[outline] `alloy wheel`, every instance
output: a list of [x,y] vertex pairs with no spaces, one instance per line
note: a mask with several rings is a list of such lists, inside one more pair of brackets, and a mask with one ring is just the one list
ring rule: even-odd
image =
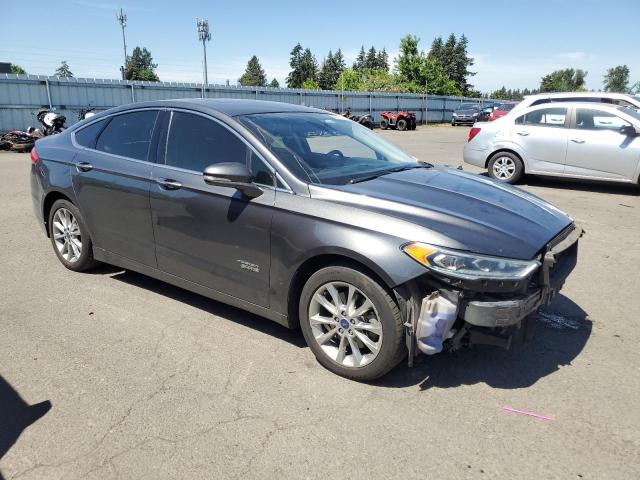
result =
[[516,170],[516,166],[514,161],[512,158],[505,156],[501,156],[495,160],[492,167],[493,171],[495,177],[503,180],[507,180],[511,178],[514,174]]
[[315,340],[327,356],[337,363],[347,367],[362,367],[372,362],[380,352],[383,338],[382,325],[373,302],[360,290],[349,283],[333,281],[320,286],[312,295],[308,311],[308,316],[312,333]]
[[77,262],[82,253],[82,238],[80,229],[76,218],[67,208],[60,208],[55,213],[53,217],[52,232],[57,250],[64,259],[71,263]]

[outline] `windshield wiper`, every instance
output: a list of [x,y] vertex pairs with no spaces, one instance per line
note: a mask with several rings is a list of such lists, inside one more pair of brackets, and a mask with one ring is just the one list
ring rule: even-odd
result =
[[376,173],[360,177],[353,178],[347,183],[351,184],[358,183],[378,178],[378,177],[389,174],[417,168],[432,168],[433,165],[423,161],[419,161],[417,164],[413,164],[386,170]]

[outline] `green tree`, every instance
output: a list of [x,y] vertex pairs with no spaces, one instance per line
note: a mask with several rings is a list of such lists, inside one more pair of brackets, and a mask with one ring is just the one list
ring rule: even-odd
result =
[[73,74],[70,69],[66,60],[63,60],[60,66],[56,69],[55,74],[56,76],[65,78],[69,78],[73,77]]
[[127,57],[125,72],[125,78],[128,80],[155,81],[160,81],[155,71],[158,65],[154,63],[150,52],[145,48],[135,47],[131,55]]
[[270,87],[275,88],[279,88],[280,86],[278,80],[275,78],[273,78],[271,82],[269,84]]
[[420,41],[419,37],[412,35],[408,35],[400,40],[400,51],[399,55],[396,59],[396,69],[405,82],[409,83],[424,84],[421,74],[423,64],[425,59],[423,53],[419,51],[418,46]]
[[382,50],[378,52],[376,62],[376,68],[385,72],[388,72],[389,70],[388,55],[385,48],[382,49]]
[[243,75],[240,77],[239,82],[242,86],[267,86],[267,78],[265,73],[256,55],[253,55],[248,62],[247,66]]
[[312,90],[320,90],[321,88],[317,81],[317,80],[309,78],[303,82],[302,87],[303,89]]
[[318,71],[318,65],[315,57],[310,50],[311,49],[306,48],[302,54],[300,64],[300,68],[302,76],[303,81],[310,80],[317,81]]
[[292,50],[290,54],[290,62],[289,62],[291,70],[287,77],[286,81],[289,88],[301,88],[302,84],[304,81],[301,70],[301,59],[303,51],[303,48],[300,43],[297,43]]
[[366,54],[364,47],[365,46],[361,46],[361,49],[353,65],[352,69],[355,70],[360,70],[364,68],[365,68]]
[[629,86],[629,78],[630,72],[627,65],[621,65],[608,69],[603,82],[605,91],[610,92],[626,93],[630,91]]
[[10,72],[13,74],[18,74],[25,75],[28,73],[20,66],[15,64],[11,64],[10,68]]
[[330,90],[334,88],[339,77],[345,66],[344,58],[340,49],[334,54],[330,51],[323,61],[319,72],[318,73],[318,83],[321,89]]
[[458,39],[452,32],[444,43],[440,35],[434,39],[427,57],[441,65],[448,77],[452,79],[456,84],[457,88],[465,95],[470,96],[473,90],[473,85],[468,83],[468,78],[476,74],[468,69],[474,64],[474,59],[468,55],[468,39],[464,34]]
[[372,70],[376,69],[378,67],[377,58],[377,52],[374,46],[371,46],[367,53],[365,57],[364,66],[364,68]]
[[357,91],[361,89],[362,78],[360,71],[356,70],[352,68],[345,68],[341,73],[336,83],[335,88],[337,90],[353,91]]
[[504,85],[499,89],[494,91],[490,93],[490,98],[494,99],[499,100],[499,99],[504,100],[510,99],[507,91]]
[[545,76],[541,79],[540,92],[563,92],[584,91],[585,79],[587,72],[580,69],[567,68],[569,69],[557,70]]

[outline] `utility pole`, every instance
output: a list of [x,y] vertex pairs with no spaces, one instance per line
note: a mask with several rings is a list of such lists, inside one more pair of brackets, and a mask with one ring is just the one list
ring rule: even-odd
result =
[[428,123],[428,81],[429,80],[425,79],[425,115],[424,124],[427,125]]
[[206,89],[208,85],[207,60],[206,55],[206,42],[211,40],[211,35],[209,29],[208,20],[204,19],[197,19],[197,26],[198,38],[203,44],[204,62],[203,75],[204,79],[203,86],[203,97]]
[[122,32],[123,41],[124,57],[124,62],[121,68],[122,79],[125,80],[125,72],[127,60],[127,51],[126,44],[125,29],[127,20],[127,16],[123,11],[121,7],[117,13],[116,17],[121,26]]

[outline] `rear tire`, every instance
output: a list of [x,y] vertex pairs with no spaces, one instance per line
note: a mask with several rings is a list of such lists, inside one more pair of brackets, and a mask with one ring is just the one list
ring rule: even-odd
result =
[[380,123],[380,128],[383,130],[387,130],[389,126],[389,122],[385,119],[383,118]]
[[[398,306],[385,289],[375,280],[360,271],[345,266],[332,266],[320,269],[309,278],[302,291],[299,306],[299,317],[302,331],[306,341],[319,363],[332,372],[349,379],[367,381],[379,378],[398,364],[405,354],[404,341],[404,326]],[[359,312],[368,300],[371,305],[368,309]],[[351,306],[348,305],[349,292],[353,292]],[[354,348],[358,350],[356,355]]]
[[54,202],[50,211],[48,221],[49,234],[54,251],[62,264],[68,269],[79,272],[88,270],[97,266],[100,263],[93,258],[92,242],[82,216],[77,207],[69,201],[60,199]]
[[489,176],[495,179],[511,184],[518,182],[524,176],[524,166],[520,158],[515,154],[508,152],[498,152],[492,156],[488,163],[488,170]]
[[397,120],[397,129],[401,131],[405,131],[407,128],[407,120],[405,119],[401,119]]

